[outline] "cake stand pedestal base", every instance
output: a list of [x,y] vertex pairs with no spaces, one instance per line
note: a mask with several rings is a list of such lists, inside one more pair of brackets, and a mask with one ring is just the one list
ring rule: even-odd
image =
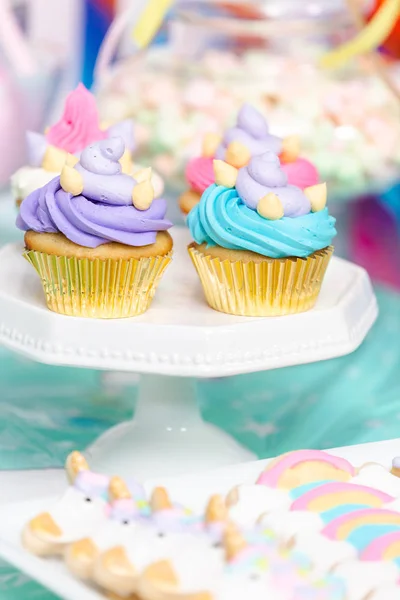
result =
[[89,463],[93,470],[110,474],[116,473],[125,478],[147,479],[166,475],[170,476],[194,472],[206,471],[218,467],[253,460],[257,457],[227,434],[213,425],[203,422],[196,398],[194,380],[190,378],[154,375],[142,375],[140,383],[138,400],[134,420],[126,422],[114,427],[101,436],[86,452]]

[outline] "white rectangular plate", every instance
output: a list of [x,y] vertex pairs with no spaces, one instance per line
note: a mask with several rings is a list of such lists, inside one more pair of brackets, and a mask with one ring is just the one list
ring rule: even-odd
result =
[[[42,471],[23,471],[9,473],[5,472],[0,473],[0,490],[6,490],[6,496],[1,499],[0,542],[0,556],[61,597],[68,600],[100,600],[103,596],[71,576],[65,568],[62,561],[57,559],[40,559],[26,552],[20,544],[20,530],[28,520],[51,505],[54,496],[45,495],[48,490],[49,479],[56,480],[57,484],[53,486],[52,491],[66,489],[62,471],[57,473]],[[214,493],[226,493],[238,483],[254,482],[268,460],[263,460],[219,469],[205,474],[189,475],[177,478],[164,478],[146,482],[146,487],[151,490],[156,484],[166,486],[174,499],[188,505],[195,510],[202,510],[209,496]],[[348,459],[356,466],[372,461],[385,465],[389,469],[393,457],[400,453],[400,439],[335,449],[330,452]],[[43,496],[39,498],[41,480],[43,484]],[[17,502],[20,497],[32,498],[23,502]]]

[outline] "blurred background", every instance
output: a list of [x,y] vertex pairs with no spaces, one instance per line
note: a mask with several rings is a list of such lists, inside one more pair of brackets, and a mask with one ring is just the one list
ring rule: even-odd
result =
[[[380,318],[362,346],[353,355],[320,363],[257,374],[198,382],[198,395],[205,418],[225,428],[262,457],[301,447],[325,448],[400,437],[400,43],[400,0],[191,0],[172,2],[165,0],[0,0],[0,244],[22,238],[14,226],[16,209],[9,190],[9,175],[26,162],[25,129],[41,131],[59,115],[65,95],[81,80],[96,93],[101,117],[109,123],[131,117],[135,124],[138,161],[152,165],[164,177],[172,220],[183,224],[175,199],[185,187],[184,170],[187,159],[199,153],[204,131],[219,131],[232,122],[242,101],[250,101],[267,115],[272,131],[278,135],[297,134],[301,138],[303,154],[314,162],[329,187],[329,208],[338,220],[337,254],[365,267],[372,278],[380,304]],[[32,363],[0,347],[0,469],[21,469],[61,466],[68,451],[84,447],[107,428],[131,416],[138,376],[48,366]],[[0,598],[47,599],[52,596],[3,563],[0,567]],[[148,8],[147,35],[139,35],[135,26]],[[386,27],[373,29],[374,15],[386,9]]]

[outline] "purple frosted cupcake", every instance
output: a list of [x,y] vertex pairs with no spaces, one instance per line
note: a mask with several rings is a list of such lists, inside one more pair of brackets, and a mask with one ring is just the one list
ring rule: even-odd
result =
[[25,232],[26,257],[40,275],[49,308],[56,312],[69,315],[99,318],[120,318],[141,314],[149,307],[159,281],[171,258],[172,240],[167,230],[173,225],[165,217],[167,205],[164,199],[155,199],[151,179],[151,169],[142,169],[132,177],[123,173],[119,161],[125,150],[122,138],[112,138],[97,142],[83,150],[79,162],[70,154],[60,175],[28,196],[22,203],[16,225]]

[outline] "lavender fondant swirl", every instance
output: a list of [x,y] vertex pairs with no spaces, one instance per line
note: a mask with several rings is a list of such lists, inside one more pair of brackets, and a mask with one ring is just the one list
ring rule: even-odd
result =
[[32,230],[41,233],[62,233],[71,241],[82,246],[93,248],[108,242],[117,242],[132,246],[144,246],[156,242],[157,232],[169,229],[173,224],[165,218],[167,207],[166,201],[162,199],[155,199],[147,210],[138,210],[132,203],[132,191],[137,183],[132,177],[121,173],[119,159],[125,150],[122,138],[112,138],[90,146],[83,151],[81,158],[75,169],[81,176],[84,183],[83,193],[75,196],[63,189],[60,182],[60,177],[56,177],[46,185],[30,194],[22,203],[17,220],[17,227],[25,231]]
[[222,142],[216,152],[216,159],[225,160],[226,150],[231,142],[239,142],[246,146],[250,152],[251,156],[256,156],[262,154],[267,151],[271,151],[278,155],[282,150],[282,139],[274,135],[270,134],[268,124],[262,115],[256,108],[246,102],[239,111],[236,125],[226,131]]
[[261,198],[269,193],[274,193],[278,195],[281,202],[282,202],[285,216],[290,217],[298,217],[310,213],[310,202],[301,189],[295,186],[288,184],[288,179],[286,174],[282,169],[278,158],[273,152],[267,152],[262,155],[252,158],[248,166],[239,169],[236,185],[237,192],[245,204],[252,209],[256,209],[258,203]]

